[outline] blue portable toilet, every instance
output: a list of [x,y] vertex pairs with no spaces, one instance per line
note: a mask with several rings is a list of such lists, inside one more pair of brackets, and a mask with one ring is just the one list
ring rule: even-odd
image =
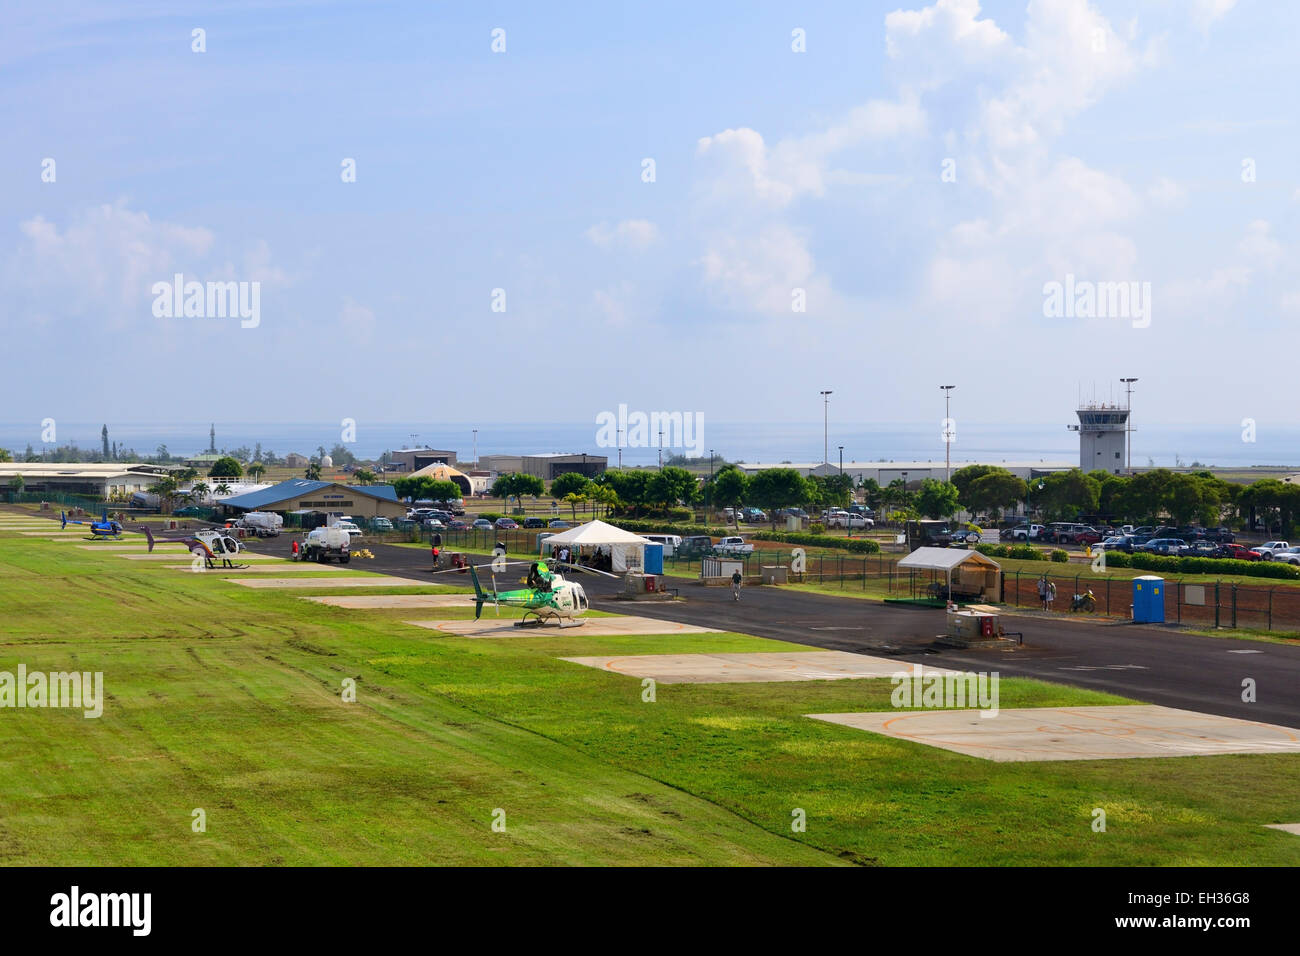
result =
[[1146,574],[1133,579],[1133,619],[1135,623],[1165,623],[1164,590],[1164,578]]
[[663,555],[664,545],[656,543],[645,545],[644,558],[644,572],[648,574],[663,575]]

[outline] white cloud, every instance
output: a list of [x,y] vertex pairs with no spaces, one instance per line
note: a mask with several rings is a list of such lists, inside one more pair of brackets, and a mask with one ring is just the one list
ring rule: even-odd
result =
[[603,248],[618,246],[637,251],[643,250],[657,242],[660,237],[658,228],[653,222],[642,219],[631,219],[621,221],[612,227],[603,222],[593,226],[586,231],[587,238],[594,244]]
[[146,212],[130,210],[124,200],[81,209],[64,230],[39,215],[19,224],[22,239],[0,276],[1,290],[11,306],[3,310],[15,323],[25,319],[43,322],[72,317],[88,317],[115,325],[129,318],[148,318],[152,283],[171,279],[174,272],[191,270],[210,253],[215,238],[207,228],[154,221]]
[[1147,189],[1147,196],[1156,204],[1167,207],[1173,207],[1182,205],[1186,198],[1186,190],[1178,183],[1164,177],[1158,177],[1154,183]]

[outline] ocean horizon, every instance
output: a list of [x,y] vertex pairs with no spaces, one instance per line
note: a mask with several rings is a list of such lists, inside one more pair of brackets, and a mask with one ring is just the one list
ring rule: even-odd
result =
[[[598,446],[595,423],[367,424],[357,423],[354,442],[344,442],[358,458],[374,458],[386,451],[415,446],[455,451],[460,461],[474,461],[474,428],[478,430],[477,455],[500,454],[585,453],[606,455],[613,465],[619,461],[619,448]],[[1132,437],[1132,462],[1135,467],[1203,464],[1209,467],[1290,466],[1300,464],[1300,427],[1259,430],[1254,442],[1244,441],[1240,428],[1153,424],[1135,427]],[[815,462],[823,461],[823,426],[821,421],[801,423],[708,423],[697,445],[705,457],[712,449],[720,459],[750,463]],[[969,462],[1030,461],[1057,462],[1078,460],[1078,435],[1062,426],[961,423],[950,452],[954,464]],[[844,461],[943,461],[944,449],[937,422],[835,425],[830,432],[828,461],[838,463],[842,444]],[[328,450],[343,439],[342,427],[332,422],[302,423],[216,423],[216,447],[220,450],[257,446],[280,457],[292,452],[309,455],[322,445]],[[209,423],[108,423],[110,441],[145,456],[164,444],[172,455],[190,456],[207,450]],[[100,447],[102,423],[58,422],[54,442],[43,442],[39,423],[0,423],[0,446],[21,455],[29,444],[36,450],[71,444],[84,449]],[[626,465],[654,465],[660,458],[654,434],[649,447],[623,447],[622,462]],[[665,439],[664,458],[685,451]]]

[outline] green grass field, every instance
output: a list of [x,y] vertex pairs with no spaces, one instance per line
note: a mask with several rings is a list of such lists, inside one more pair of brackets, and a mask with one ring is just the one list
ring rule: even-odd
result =
[[[592,638],[579,629],[495,641],[450,637],[400,623],[404,619],[463,616],[459,610],[346,611],[296,599],[305,592],[253,591],[222,582],[220,573],[187,574],[0,532],[0,669],[103,671],[107,701],[99,720],[66,710],[0,710],[0,861],[9,865],[280,864],[922,864],[1300,864],[1300,839],[1261,826],[1300,818],[1295,796],[1300,754],[1000,765],[807,719],[803,713],[889,708],[889,680],[723,685],[659,685],[655,703],[644,703],[639,680],[562,662],[558,656],[789,649],[790,645],[734,634]],[[1001,707],[1117,703],[1109,696],[1030,681],[1004,680]],[[1094,807],[1107,809],[1108,833],[1091,832]],[[190,829],[193,809],[206,811],[207,832]],[[341,700],[344,678],[356,680],[356,703]],[[790,830],[796,808],[807,812],[807,832]],[[496,810],[505,811],[505,833],[491,828]]]

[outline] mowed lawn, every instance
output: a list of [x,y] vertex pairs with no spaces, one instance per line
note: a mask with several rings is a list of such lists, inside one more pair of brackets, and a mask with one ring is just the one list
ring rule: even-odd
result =
[[[558,656],[791,649],[789,645],[742,635],[594,638],[581,629],[490,641],[450,637],[400,622],[465,614],[433,609],[350,611],[298,600],[304,592],[254,591],[223,582],[220,573],[190,574],[0,532],[0,671],[103,671],[107,700],[99,720],[62,710],[0,710],[0,863],[11,864],[924,864],[1300,864],[1300,839],[1261,824],[1300,821],[1300,754],[999,765],[807,719],[805,713],[889,708],[888,680],[734,685],[664,685],[645,703],[641,681],[560,661]],[[1107,696],[1027,680],[1001,684],[1001,707],[1120,703]],[[1096,806],[1107,810],[1107,833],[1090,829]],[[356,703],[341,700],[344,678],[356,680]],[[206,833],[190,829],[194,809],[206,811]],[[805,832],[791,831],[796,811],[807,817]]]

